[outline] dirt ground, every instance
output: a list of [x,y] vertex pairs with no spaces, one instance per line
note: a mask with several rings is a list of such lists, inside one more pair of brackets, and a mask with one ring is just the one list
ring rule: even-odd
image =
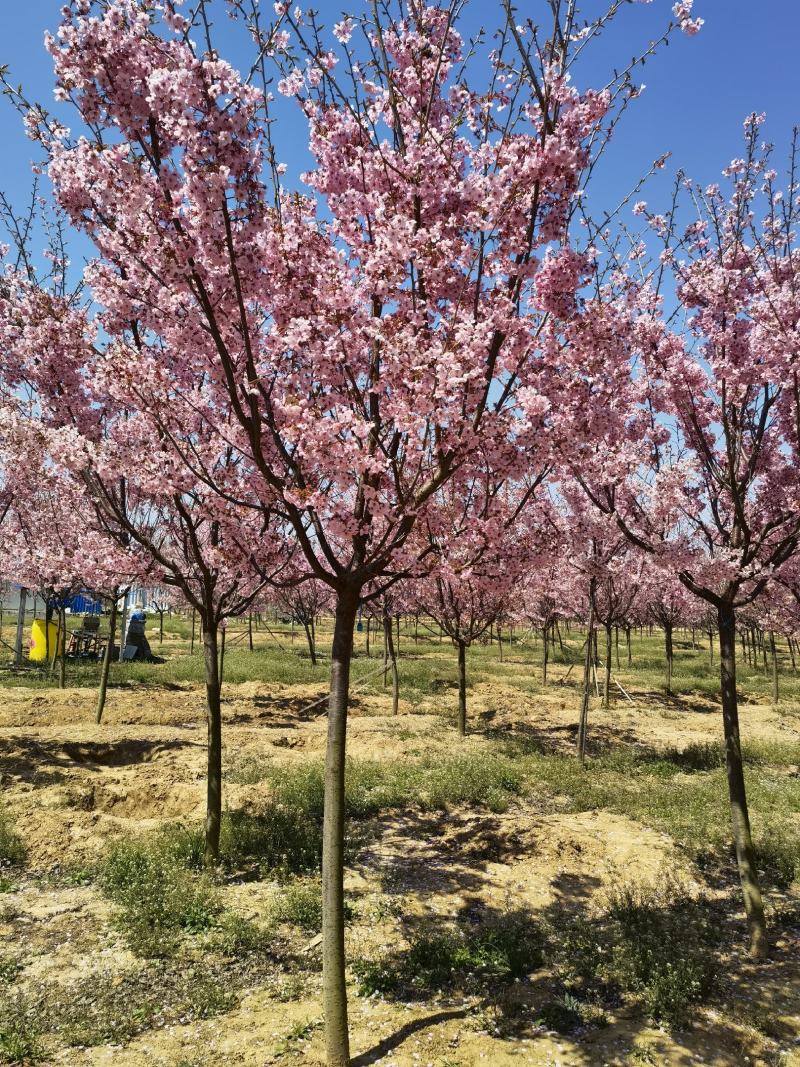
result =
[[[205,719],[202,689],[175,686],[112,690],[104,724],[93,725],[94,691],[0,689],[0,787],[29,850],[28,871],[13,891],[0,897],[0,949],[11,948],[23,929],[28,963],[22,978],[65,982],[105,973],[111,980],[137,963],[108,922],[110,907],[92,885],[68,885],[47,875],[97,859],[112,839],[132,836],[168,820],[198,820],[204,808]],[[691,887],[697,876],[670,838],[612,812],[542,813],[524,800],[505,813],[470,811],[388,813],[380,830],[348,867],[347,888],[363,903],[348,935],[351,955],[377,943],[389,930],[371,907],[390,888],[407,912],[448,917],[477,902],[543,909],[557,903],[589,908],[619,874],[653,885],[671,868]],[[509,1041],[477,998],[441,996],[418,1003],[352,996],[351,1023],[355,1067],[376,1063],[398,1067],[466,1067],[470,1065],[710,1064],[800,1064],[800,943],[779,941],[768,964],[741,963],[742,985],[749,984],[758,1003],[780,1016],[790,1051],[779,1058],[757,1030],[718,1010],[703,1009],[693,1030],[673,1036],[620,1009],[607,1027],[568,1037],[542,1030]],[[150,1030],[125,1045],[65,1050],[51,1062],[78,1067],[124,1067],[324,1063],[319,982],[315,976],[297,999],[277,998],[269,985],[249,989],[236,1010],[204,1020]],[[252,683],[227,687],[224,706],[226,758],[254,756],[279,766],[322,757],[326,725],[320,708],[306,709],[325,689],[320,685],[287,686]],[[403,708],[399,719],[390,717],[388,698],[358,698],[351,720],[349,750],[353,757],[384,761],[454,752],[455,736],[431,710]],[[592,710],[592,726],[597,736],[656,745],[718,740],[719,722],[712,705],[699,698],[689,710],[654,701],[621,702],[609,712]],[[488,683],[474,688],[471,713],[494,728],[524,723],[567,745],[574,732],[575,703],[563,689],[535,700]],[[759,704],[743,708],[744,728],[764,738],[800,740],[800,721]],[[243,913],[257,915],[276,887],[251,881],[225,887],[226,903]],[[231,808],[256,803],[264,785],[228,785],[224,802]],[[490,743],[477,733],[462,742],[467,750],[479,751]]]

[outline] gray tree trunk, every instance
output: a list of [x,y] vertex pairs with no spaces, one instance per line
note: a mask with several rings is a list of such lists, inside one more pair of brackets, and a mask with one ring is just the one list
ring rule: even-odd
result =
[[751,941],[750,948],[752,957],[765,958],[768,948],[768,943],[763,904],[757,873],[748,812],[740,739],[736,685],[735,650],[735,611],[730,603],[722,603],[718,608],[721,691],[727,775],[734,843]]
[[344,898],[343,894],[346,736],[350,669],[353,650],[353,635],[359,595],[352,589],[337,593],[332,649],[327,743],[325,765],[322,872],[323,904],[323,999],[328,1067],[349,1067],[349,1047],[344,935]]
[[109,675],[116,629],[117,605],[117,597],[113,594],[109,625],[109,635],[103,658],[96,711],[96,723],[101,724],[106,700]]
[[779,700],[779,687],[778,664],[776,640],[774,630],[770,630],[770,650],[772,666],[772,689],[773,703],[777,704]]
[[673,658],[674,657],[672,625],[667,624],[665,627],[665,647],[666,669],[665,687],[667,696],[672,696],[672,690]]
[[207,763],[207,805],[205,827],[204,862],[206,866],[214,866],[218,862],[221,822],[222,800],[222,745],[221,712],[221,685],[218,655],[217,624],[204,625],[203,634],[204,660],[206,683],[208,738]]
[[590,698],[590,691],[594,651],[593,644],[594,613],[593,596],[590,596],[590,605],[587,632],[584,680],[577,739],[578,754],[582,763],[585,759],[588,722],[588,713]]
[[310,624],[307,622],[303,623],[305,629],[312,667],[317,667],[317,661],[314,638]]
[[21,586],[19,594],[19,605],[17,617],[14,656],[14,661],[16,666],[21,666],[22,662],[22,656],[27,596],[27,589]]
[[388,614],[384,614],[383,621],[386,648],[386,652],[391,666],[393,686],[392,705],[392,715],[398,715],[399,711],[399,676],[396,651],[393,636],[392,620]]
[[611,685],[612,663],[612,624],[609,622],[605,624],[605,636],[606,640],[605,655],[605,664],[604,695],[603,704],[606,709],[610,708],[611,704]]
[[464,737],[466,733],[466,720],[467,710],[466,687],[466,643],[462,640],[457,641],[458,651],[459,698],[458,707],[458,732],[459,736]]

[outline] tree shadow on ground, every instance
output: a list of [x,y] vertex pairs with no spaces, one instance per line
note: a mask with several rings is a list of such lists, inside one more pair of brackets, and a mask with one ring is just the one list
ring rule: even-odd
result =
[[[716,1050],[721,1056],[734,1047],[754,1060],[763,1052],[763,1039],[784,1045],[795,1041],[800,1028],[796,1000],[800,930],[788,928],[768,963],[728,966],[721,986],[713,979],[708,995],[734,1001],[738,1010],[707,1014],[697,1008],[688,1030],[684,1020],[656,1029],[644,1006],[637,1006],[639,993],[628,993],[604,976],[604,961],[610,959],[609,925],[604,911],[590,905],[601,882],[592,874],[564,873],[552,881],[553,898],[545,907],[510,910],[488,898],[474,899],[448,920],[426,916],[404,916],[403,931],[407,943],[382,954],[372,970],[357,969],[356,973],[386,1000],[424,1011],[426,998],[442,996],[442,1010],[410,1020],[353,1060],[362,1067],[375,1062],[425,1028],[440,1027],[454,1049],[471,1041],[463,1032],[445,1030],[450,1020],[474,1016],[483,1038],[481,1057],[491,1062],[491,1043],[524,1041],[527,1052],[534,1053],[536,1039],[557,1036],[562,1059],[569,1059],[569,1049],[589,1062],[612,1037],[616,1049],[632,1053],[641,1044],[654,1058],[642,1061],[688,1065]],[[637,946],[641,935],[652,941],[648,955],[659,964],[661,955],[683,960],[682,936],[693,945],[697,940],[690,912],[697,906],[678,899],[658,904],[658,897],[629,905],[639,915],[621,921],[629,945]],[[721,959],[726,960],[743,933],[722,905],[706,902],[703,906],[724,942]],[[713,937],[707,950],[716,957]]]
[[167,752],[188,747],[205,748],[201,743],[187,740],[160,741],[141,739],[128,739],[117,742],[50,742],[29,738],[16,737],[7,741],[9,747],[0,757],[0,772],[39,784],[56,784],[65,780],[68,772],[78,767],[82,769],[96,769],[127,766],[149,762]]
[[486,887],[486,868],[489,863],[510,863],[535,851],[535,839],[531,833],[503,824],[497,815],[489,812],[425,812],[407,810],[383,815],[372,828],[378,832],[358,857],[358,867],[378,870],[385,893],[392,895],[414,893],[423,896],[432,893],[476,893]]
[[368,1050],[354,1057],[351,1061],[351,1067],[366,1067],[379,1061],[402,1044],[409,1038],[425,1029],[456,1019],[462,1019],[468,1017],[469,1011],[463,1008],[453,1008],[433,1013],[413,1020],[405,1024],[392,1034]]

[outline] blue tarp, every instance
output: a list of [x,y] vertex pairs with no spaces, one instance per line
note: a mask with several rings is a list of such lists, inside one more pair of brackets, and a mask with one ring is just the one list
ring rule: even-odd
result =
[[72,614],[97,615],[102,614],[102,605],[100,600],[92,598],[91,594],[87,593],[80,593],[66,600],[65,607],[70,610]]

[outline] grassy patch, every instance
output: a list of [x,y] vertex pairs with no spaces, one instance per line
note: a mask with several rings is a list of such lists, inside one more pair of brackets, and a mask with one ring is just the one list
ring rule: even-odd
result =
[[11,1000],[0,999],[0,1064],[17,1065],[26,1065],[40,1062],[43,1058],[39,1027],[35,1007],[22,999],[18,998]]
[[116,922],[132,951],[141,956],[167,956],[175,951],[184,933],[197,933],[210,929],[221,910],[221,902],[215,888],[206,875],[192,869],[190,864],[196,853],[192,835],[168,831],[148,837],[120,843],[113,846],[100,870],[99,883],[105,895],[119,907]]
[[22,969],[22,965],[20,961],[11,957],[0,956],[0,985],[4,985],[11,984],[16,978]]
[[121,975],[98,973],[90,980],[63,990],[53,986],[40,990],[39,997],[48,1030],[56,1034],[65,1045],[92,1047],[110,1042],[123,1044],[145,1030],[208,1018],[231,1010],[238,1002],[238,992],[226,973],[211,962],[189,962],[182,960]]
[[362,995],[377,993],[425,994],[451,986],[475,987],[512,981],[522,978],[542,962],[543,939],[540,928],[528,913],[519,911],[495,917],[472,928],[462,924],[424,926],[412,935],[407,949],[374,959],[357,959],[352,966]]
[[319,932],[322,927],[322,893],[320,881],[316,878],[291,881],[282,887],[272,908],[272,916],[276,922],[283,922],[309,932]]
[[23,863],[26,857],[26,850],[22,839],[15,829],[11,816],[5,808],[0,807],[0,864],[18,865]]
[[620,887],[610,898],[608,905],[601,915],[592,919],[578,917],[560,925],[550,942],[553,959],[569,992],[578,991],[594,999],[613,998],[615,990],[637,1001],[652,1018],[672,1026],[683,1026],[690,1017],[693,1006],[709,995],[717,967],[715,948],[720,937],[708,907],[676,891],[671,893],[632,887]]

